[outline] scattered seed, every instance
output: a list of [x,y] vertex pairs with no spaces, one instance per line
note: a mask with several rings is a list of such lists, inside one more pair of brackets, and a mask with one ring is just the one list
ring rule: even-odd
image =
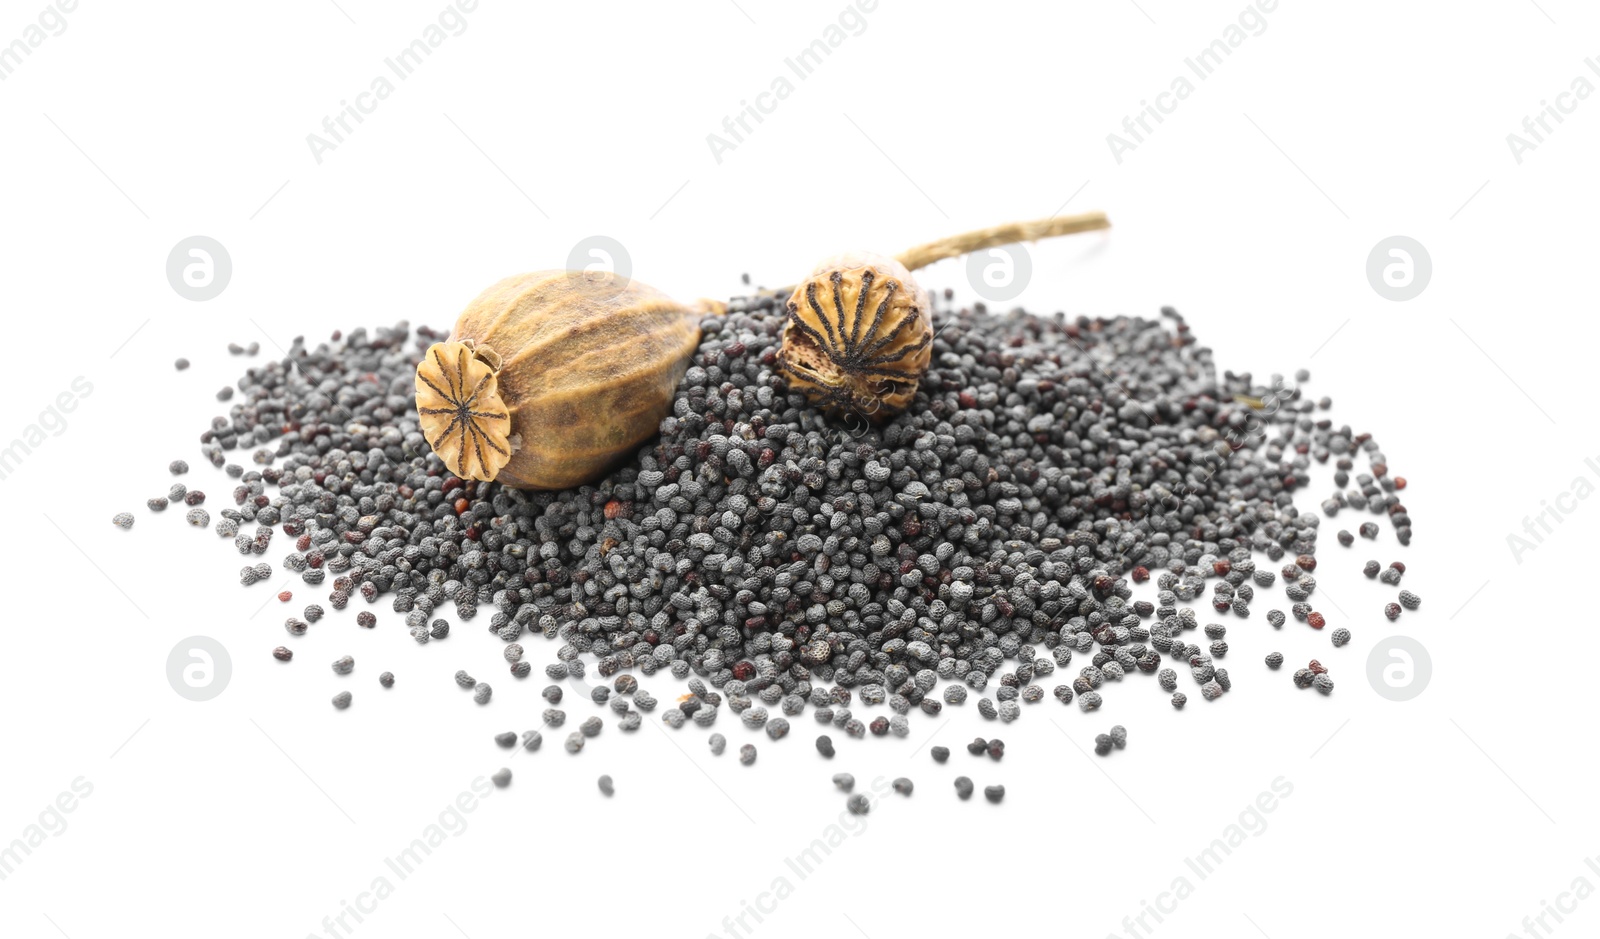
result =
[[385,689],[393,686],[395,679],[392,672],[386,671],[379,675],[379,682]]
[[989,802],[997,804],[1003,800],[1006,791],[1004,785],[993,785],[985,787],[984,792],[985,797]]
[[335,708],[342,710],[350,706],[352,699],[352,694],[348,691],[341,691],[332,698],[332,702]]
[[501,788],[505,788],[510,784],[512,776],[512,771],[508,768],[502,767],[491,775],[491,780],[496,787]]
[[742,765],[749,765],[755,762],[757,751],[754,745],[746,744],[741,746],[739,753],[739,760]]
[[850,792],[853,788],[855,784],[855,778],[850,773],[841,773],[833,775],[832,780],[833,784],[839,789],[845,792]]
[[605,796],[610,797],[614,795],[614,786],[612,778],[608,775],[601,775],[598,779],[598,788]]
[[893,790],[897,793],[904,796],[909,796],[913,793],[914,786],[913,782],[905,777],[899,777],[894,780],[892,784]]
[[846,805],[849,812],[855,815],[864,815],[869,813],[871,807],[870,802],[865,794],[853,794],[847,798]]

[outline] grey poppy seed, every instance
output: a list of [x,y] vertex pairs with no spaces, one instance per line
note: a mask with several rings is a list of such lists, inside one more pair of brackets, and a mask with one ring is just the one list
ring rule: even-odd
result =
[[610,797],[614,795],[614,784],[611,776],[607,775],[601,775],[598,779],[597,784],[599,789],[603,795]]
[[498,788],[504,788],[510,785],[512,777],[512,771],[508,768],[503,767],[491,774],[491,780],[494,786]]
[[352,694],[348,691],[341,691],[332,698],[332,702],[335,708],[340,709],[345,709],[350,706],[352,699]]
[[395,678],[392,672],[386,671],[379,674],[379,681],[381,686],[385,688],[389,688],[393,686]]
[[745,744],[740,747],[739,754],[739,762],[743,765],[750,765],[755,762],[757,751],[755,746],[750,744]]
[[852,790],[855,784],[855,778],[850,773],[840,773],[833,775],[832,780],[833,784],[840,790],[848,793]]

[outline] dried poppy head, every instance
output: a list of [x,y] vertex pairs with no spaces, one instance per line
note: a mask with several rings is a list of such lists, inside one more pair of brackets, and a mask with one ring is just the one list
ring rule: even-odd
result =
[[906,267],[892,258],[861,252],[832,257],[818,265],[811,277],[796,287],[786,305],[787,319],[783,330],[779,364],[791,386],[804,394],[816,406],[834,414],[857,414],[879,422],[904,410],[913,399],[930,360],[933,336],[929,297],[912,278]]

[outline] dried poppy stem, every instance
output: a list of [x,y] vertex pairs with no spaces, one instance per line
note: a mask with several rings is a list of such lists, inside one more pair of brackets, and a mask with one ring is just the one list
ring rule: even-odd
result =
[[[911,272],[939,261],[981,250],[1021,242],[1108,228],[1112,225],[1104,212],[1096,211],[1068,216],[1055,216],[1039,220],[1009,223],[964,233],[914,247],[899,254],[894,258]],[[792,286],[761,292],[780,297],[788,297],[796,287]]]
[[1057,216],[1035,221],[1011,223],[973,231],[917,246],[898,255],[896,259],[908,269],[913,271],[941,260],[960,256],[975,251],[1020,242],[1109,228],[1111,224],[1105,213],[1098,211],[1069,216]]

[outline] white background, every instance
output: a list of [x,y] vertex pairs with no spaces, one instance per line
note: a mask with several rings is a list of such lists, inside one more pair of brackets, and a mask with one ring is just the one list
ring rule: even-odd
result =
[[[93,790],[0,884],[0,932],[9,937],[610,934],[666,936],[1106,935],[1185,876],[1194,890],[1141,936],[1504,936],[1570,889],[1600,845],[1587,763],[1593,707],[1586,580],[1546,575],[1593,568],[1598,507],[1563,496],[1571,517],[1518,562],[1506,537],[1584,478],[1600,483],[1592,416],[1595,166],[1600,103],[1588,99],[1518,164],[1505,139],[1600,56],[1600,16],[1576,0],[1319,4],[1287,0],[1136,149],[1115,160],[1105,140],[1240,15],[1244,0],[955,4],[886,0],[735,149],[715,160],[705,140],[838,19],[844,0],[557,4],[486,1],[336,149],[315,160],[305,140],[437,17],[444,2],[86,3],[0,83],[0,267],[9,343],[0,442],[18,437],[80,375],[93,390],[0,485],[8,606],[0,655],[0,844],[19,837],[80,776]],[[267,584],[239,589],[232,545],[142,508],[181,456],[216,513],[233,485],[197,453],[217,390],[244,370],[224,344],[262,342],[264,359],[295,337],[402,320],[444,326],[481,287],[511,272],[562,265],[579,239],[601,233],[626,245],[636,277],[685,299],[792,281],[822,255],[857,245],[886,251],[992,223],[1099,208],[1116,228],[1031,247],[1030,309],[1107,316],[1179,307],[1224,368],[1314,373],[1309,392],[1335,398],[1334,420],[1375,434],[1406,490],[1416,541],[1337,546],[1330,533],[1367,515],[1326,522],[1317,601],[1331,629],[1266,626],[1281,590],[1260,591],[1251,620],[1228,619],[1234,693],[1175,712],[1148,676],[1132,676],[1091,716],[1047,698],[1002,730],[966,707],[915,719],[910,739],[845,740],[831,764],[815,754],[810,712],[777,744],[724,719],[730,752],[712,758],[700,728],[607,730],[574,758],[551,731],[539,754],[498,751],[490,736],[537,725],[541,678],[513,683],[481,616],[444,641],[416,647],[383,602],[378,630],[355,628],[356,604],[314,626],[287,667],[270,658],[284,616],[327,591],[301,588],[287,610]],[[784,864],[840,820],[830,774],[914,779],[912,799],[890,795],[804,880]],[[1371,247],[1395,233],[1419,239],[1433,258],[1432,283],[1409,303],[1380,299],[1364,275]],[[181,699],[164,677],[169,650],[190,635],[214,636],[232,653],[232,683],[209,703]],[[1368,650],[1398,632],[1431,650],[1433,681],[1413,702],[1387,702],[1365,680]],[[234,261],[231,283],[207,303],[181,299],[164,277],[168,251],[196,233],[222,241]],[[383,864],[500,765],[515,770],[406,881]],[[1185,866],[1281,776],[1293,789],[1209,878]],[[1390,625],[1380,613],[1394,591],[1359,576],[1365,559],[1405,559],[1423,608]],[[1338,689],[1324,699],[1260,664],[1267,651],[1328,663]],[[395,888],[352,932],[322,926],[383,874]],[[1600,902],[1566,896],[1566,922],[1543,921],[1560,936],[1600,931]],[[44,0],[0,1],[0,44],[23,36]],[[1008,786],[1004,805],[954,799],[952,777]],[[494,683],[496,698],[480,709],[449,680],[459,667]],[[946,261],[921,281],[975,299],[961,264]],[[978,733],[1006,738],[1004,763],[969,757],[960,744]],[[1091,739],[1117,722],[1130,728],[1130,748],[1098,760]],[[723,922],[758,902],[769,911],[731,934]],[[1333,489],[1325,471],[1301,500],[1309,511]],[[666,702],[680,691],[661,673],[643,684]],[[928,759],[929,737],[956,750],[945,767]],[[536,668],[554,660],[554,643],[531,642]],[[341,679],[326,664],[346,653],[358,667]],[[749,739],[762,753],[752,768],[733,755]],[[1339,624],[1357,638],[1336,651],[1326,637]],[[138,517],[131,533],[107,523],[124,508]],[[328,698],[348,687],[355,706],[335,713]],[[610,801],[594,789],[602,771],[618,782]],[[592,711],[569,692],[570,724]]]

